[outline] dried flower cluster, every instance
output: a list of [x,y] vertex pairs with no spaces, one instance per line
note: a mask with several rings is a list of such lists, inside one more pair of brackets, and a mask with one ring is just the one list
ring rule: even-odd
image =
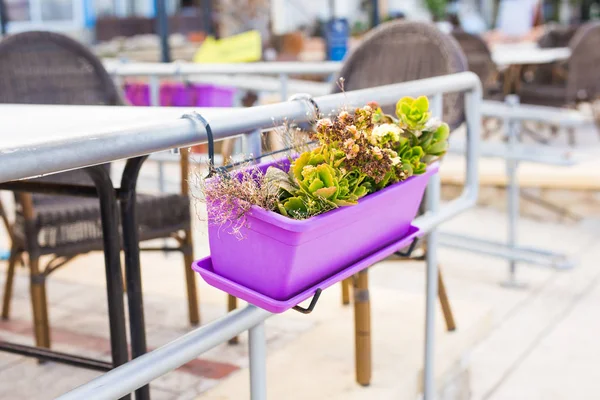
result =
[[295,219],[306,219],[339,207],[356,204],[360,198],[416,174],[424,173],[428,164],[446,153],[449,125],[431,118],[427,97],[411,98],[406,96],[396,104],[396,117],[385,115],[377,104],[371,103],[350,113],[344,110],[333,118],[325,118],[318,121],[314,132],[310,133],[310,138],[318,143],[316,148],[305,151],[292,161],[288,172],[272,166],[264,173],[255,168],[240,173],[236,176],[225,175],[214,178],[204,188],[209,206],[209,218],[211,223],[230,224],[235,228],[243,226],[245,222],[244,215],[253,204]]
[[200,180],[200,192],[204,196],[201,200],[206,203],[209,223],[224,227],[232,234],[239,235],[241,228],[246,225],[246,214],[253,205],[270,210],[276,208],[279,196],[279,189],[267,184],[265,175],[256,166],[247,167],[235,172],[228,172],[220,169],[216,170],[214,175],[209,178]]

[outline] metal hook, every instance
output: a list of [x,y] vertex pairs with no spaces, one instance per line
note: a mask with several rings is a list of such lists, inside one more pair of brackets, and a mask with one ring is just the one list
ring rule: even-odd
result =
[[310,314],[314,309],[317,303],[322,291],[319,287],[315,293],[308,307],[304,308],[298,305],[294,306],[293,309],[303,314]]
[[415,238],[411,243],[407,251],[406,252],[396,251],[395,254],[402,257],[410,257],[410,256],[414,250],[418,241],[418,238]]
[[214,138],[212,130],[208,121],[202,115],[195,111],[191,113],[186,113],[180,118],[191,119],[194,123],[199,122],[204,126],[207,135],[208,143],[209,167],[209,172],[207,178],[211,177],[215,173],[214,160],[215,156],[214,145]]
[[307,93],[298,93],[293,95],[287,100],[290,101],[297,101],[302,100],[308,102],[312,107],[314,112],[315,118],[315,122],[321,118],[322,114],[321,114],[319,106],[311,95]]

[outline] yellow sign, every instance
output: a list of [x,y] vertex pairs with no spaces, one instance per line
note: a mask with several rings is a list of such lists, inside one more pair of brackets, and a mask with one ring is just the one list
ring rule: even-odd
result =
[[224,63],[247,62],[260,61],[262,54],[262,43],[260,33],[255,30],[247,32],[218,40],[213,37],[207,37],[202,44],[195,55],[193,61],[197,63]]

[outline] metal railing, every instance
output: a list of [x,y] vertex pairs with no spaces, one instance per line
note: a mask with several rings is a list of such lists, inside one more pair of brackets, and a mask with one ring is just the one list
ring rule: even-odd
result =
[[[478,189],[478,152],[480,121],[481,83],[475,74],[467,72],[458,74],[325,96],[313,99],[321,110],[339,109],[341,105],[361,105],[373,100],[383,105],[395,103],[401,96],[431,95],[434,112],[441,115],[442,107],[442,94],[452,92],[465,92],[467,131],[465,188],[458,198],[440,207],[440,180],[437,174],[432,177],[428,189],[428,211],[414,222],[425,232],[429,234],[427,264],[424,389],[424,399],[430,400],[435,397],[433,359],[434,355],[435,309],[437,294],[437,243],[436,226],[476,204]],[[61,396],[60,400],[99,399],[114,399],[125,395],[197,357],[204,352],[249,329],[251,396],[252,400],[261,400],[266,398],[266,345],[263,322],[273,314],[251,305],[227,315],[216,321],[195,330],[158,349],[137,358]],[[313,117],[309,102],[299,101],[291,101],[271,105],[235,110],[225,118],[213,119],[210,123],[214,137],[220,139],[244,132],[270,127],[285,120],[306,121]],[[112,147],[113,156],[127,153],[128,156],[207,142],[206,130],[201,126],[193,126],[189,120],[179,120],[165,125],[149,127],[143,130],[121,131],[118,136],[121,140],[146,134],[153,138],[152,144],[142,145],[138,140],[134,148],[130,142],[120,142]],[[55,167],[61,169],[70,163],[67,159]],[[98,155],[98,160],[106,158]]]
[[[105,60],[104,65],[109,73],[118,79],[128,77],[145,76],[150,78],[151,98],[157,102],[151,105],[158,105],[158,87],[159,79],[165,77],[214,82],[221,77],[220,83],[252,90],[262,91],[273,81],[263,76],[278,76],[278,85],[282,100],[287,99],[290,89],[308,85],[308,89],[313,88],[318,92],[310,94],[323,94],[325,86],[306,81],[295,82],[290,80],[289,75],[333,76],[341,69],[342,62],[266,62],[227,64],[201,64],[179,61],[171,63],[145,63],[109,60]],[[261,76],[261,80],[252,81],[249,76]],[[234,75],[242,76],[242,79],[230,79]],[[224,81],[223,76],[229,76]]]
[[[516,270],[518,262],[560,269],[572,268],[576,263],[569,256],[538,248],[520,246],[517,239],[519,216],[519,205],[520,189],[518,179],[518,169],[520,161],[540,164],[566,167],[576,165],[592,157],[598,157],[599,153],[598,149],[589,151],[555,148],[544,145],[525,145],[520,143],[518,139],[523,121],[538,122],[564,128],[575,128],[595,125],[593,118],[575,110],[566,110],[543,106],[520,105],[518,96],[512,95],[506,98],[505,102],[491,101],[484,101],[481,108],[482,116],[496,118],[503,121],[504,135],[507,143],[482,143],[481,157],[506,159],[507,197],[507,239],[505,243],[448,232],[441,232],[440,244],[447,247],[464,250],[508,260],[509,265],[506,286],[518,286],[516,279]],[[455,142],[450,147],[451,152],[459,153],[464,152],[464,147]]]
[[[147,77],[149,86],[151,106],[160,106],[160,84],[161,78],[169,78],[198,83],[208,83],[261,92],[279,92],[282,101],[286,100],[291,92],[301,92],[316,96],[330,94],[332,83],[322,83],[303,80],[294,80],[289,78],[290,75],[305,74],[316,76],[331,76],[341,69],[342,62],[267,62],[216,64],[202,64],[179,61],[171,63],[162,63],[130,62],[123,60],[108,59],[103,62],[106,69],[121,88],[122,78],[133,77]],[[150,160],[157,163],[158,171],[158,187],[160,192],[165,192],[165,177],[164,164],[171,161],[177,161],[176,157],[167,157],[160,158],[151,156]],[[242,152],[247,152],[246,148],[242,145]]]

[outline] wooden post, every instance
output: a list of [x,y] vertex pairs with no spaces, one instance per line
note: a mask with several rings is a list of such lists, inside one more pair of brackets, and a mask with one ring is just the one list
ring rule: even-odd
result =
[[354,283],[354,299],[355,321],[355,352],[356,382],[363,386],[368,386],[370,383],[372,370],[371,359],[371,331],[370,308],[370,303],[368,285],[368,270],[366,269],[356,275]]

